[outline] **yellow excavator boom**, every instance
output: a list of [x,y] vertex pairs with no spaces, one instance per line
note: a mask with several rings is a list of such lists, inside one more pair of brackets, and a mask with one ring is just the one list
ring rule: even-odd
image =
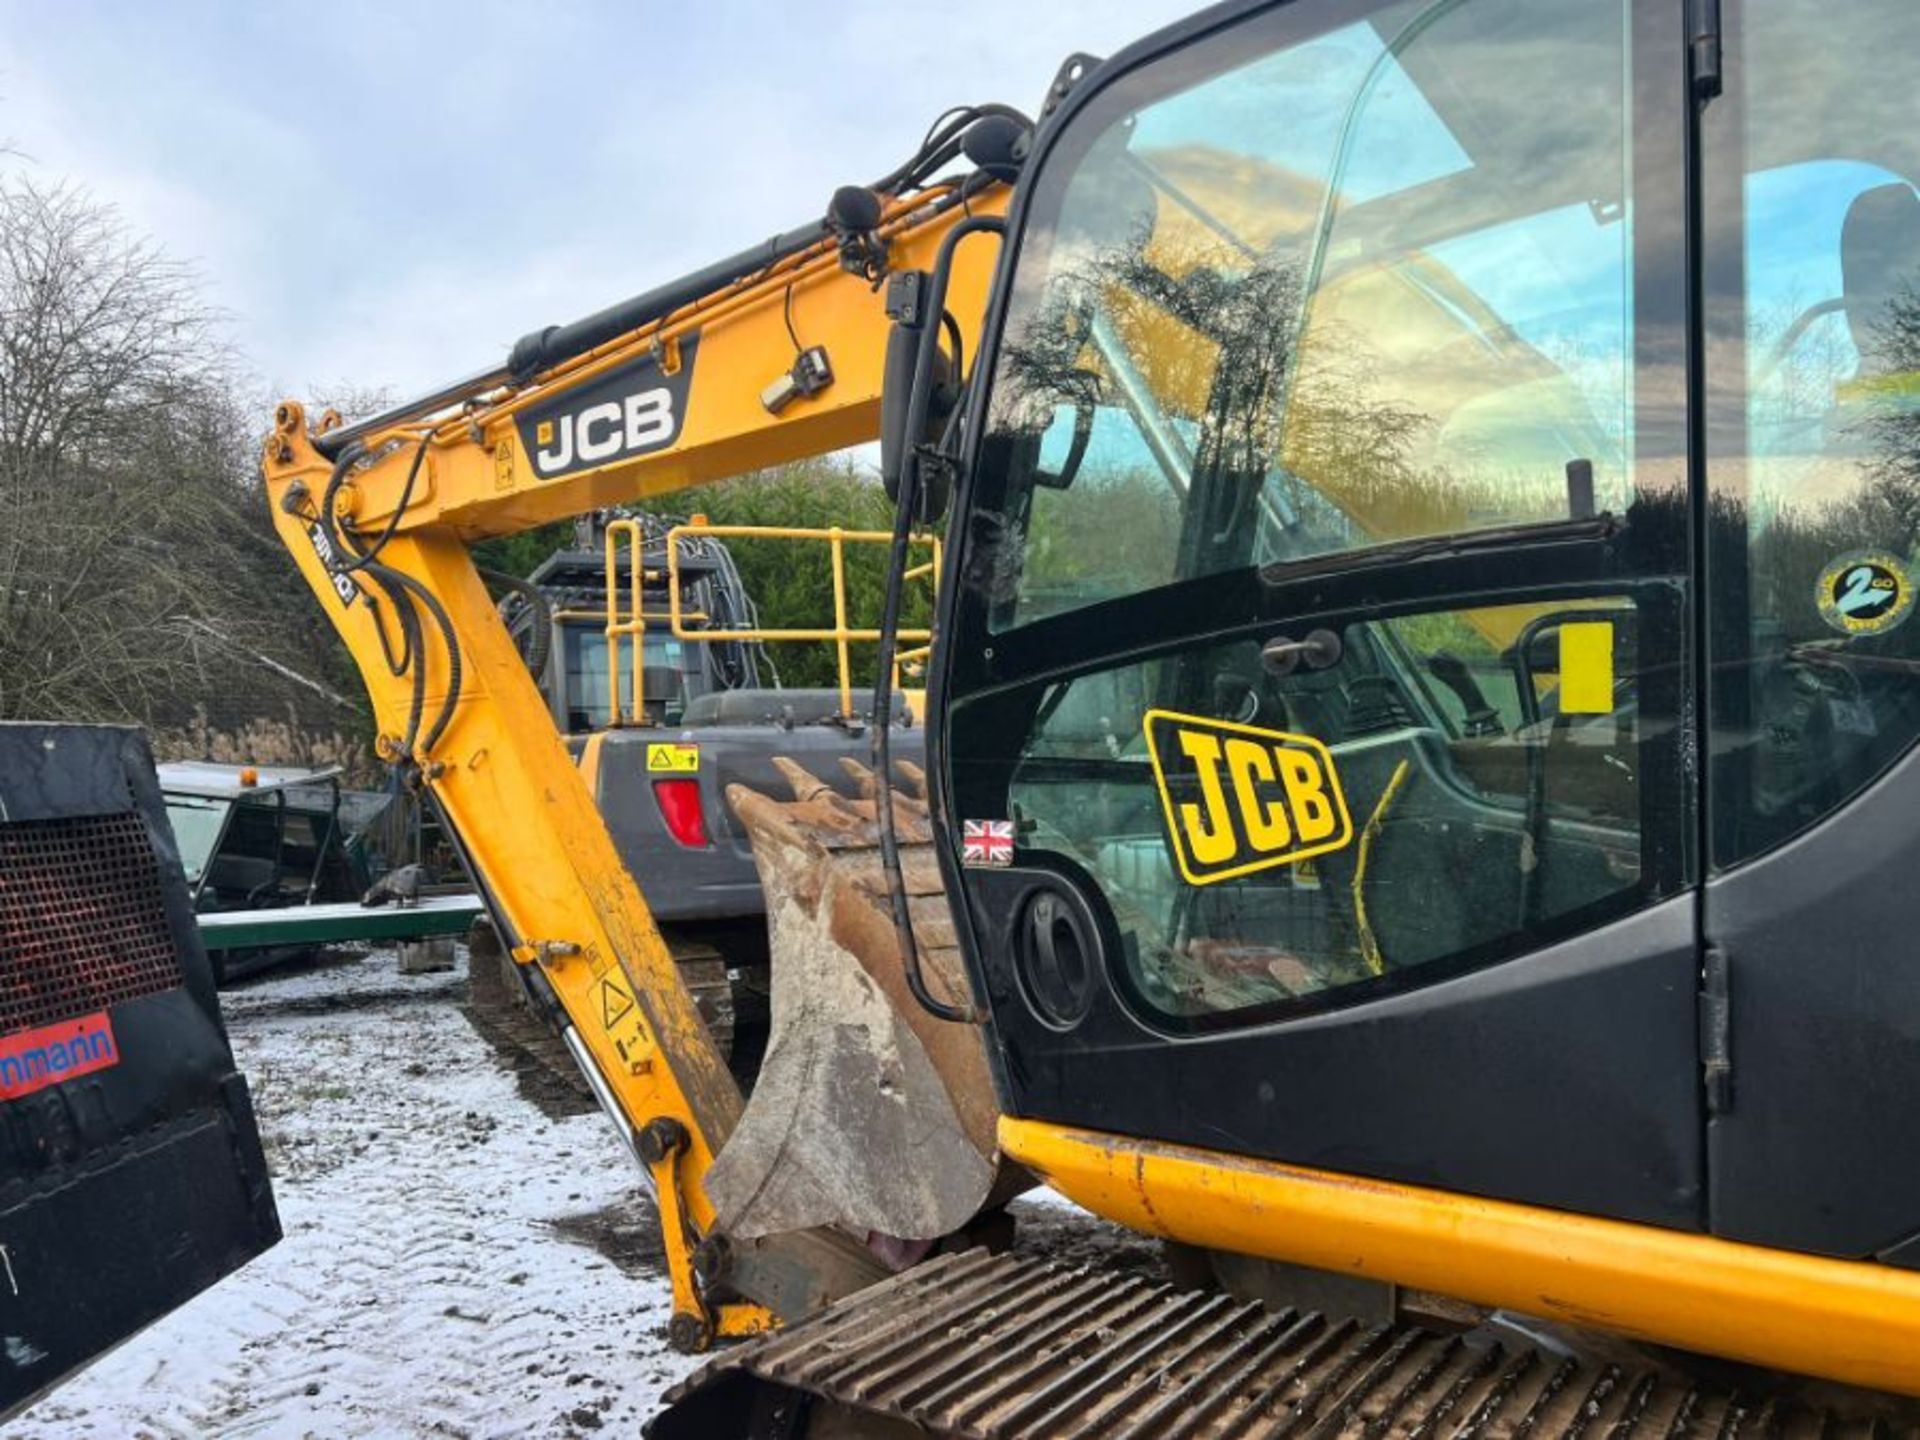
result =
[[[409,767],[449,821],[516,962],[563,1016],[563,1035],[630,1149],[658,1185],[674,1291],[676,1339],[697,1347],[712,1333],[750,1333],[872,1276],[864,1251],[836,1235],[770,1239],[730,1267],[741,1300],[711,1309],[693,1273],[694,1245],[714,1220],[702,1179],[739,1119],[743,1101],[502,620],[469,551],[471,542],[875,439],[890,325],[879,273],[926,268],[956,221],[1002,209],[1006,190],[979,173],[900,196],[872,196],[864,228],[815,227],[819,236],[611,337],[527,373],[486,376],[454,397],[348,430],[331,414],[313,423],[297,401],[281,403],[265,448],[264,479],[277,531],[354,658],[373,702],[381,757]],[[992,255],[963,246],[950,297],[959,344],[971,350],[989,279]],[[538,362],[544,335],[523,346]]]

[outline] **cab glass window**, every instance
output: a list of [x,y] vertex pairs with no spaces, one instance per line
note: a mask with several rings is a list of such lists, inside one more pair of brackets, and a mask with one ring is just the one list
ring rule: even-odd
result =
[[[1020,727],[1008,793],[1020,863],[1055,869],[1098,892],[1118,939],[1114,981],[1156,1023],[1197,1030],[1352,1000],[1520,955],[1680,891],[1693,806],[1684,763],[1688,654],[1683,576],[1574,578],[1531,558],[1525,579],[1493,548],[1469,595],[1361,584],[1377,546],[1484,532],[1594,546],[1635,503],[1635,232],[1627,6],[1590,0],[1444,0],[1377,7],[1342,27],[1206,74],[1199,60],[1159,62],[1149,91],[1122,80],[1091,102],[1111,118],[1083,150],[1041,170],[990,401],[982,510],[971,517],[963,582],[978,585],[1007,651],[1033,657],[1051,632],[1105,641],[1094,612],[1052,627],[1068,611],[1141,613],[1140,592],[1216,576],[1165,598],[1192,622],[1187,639],[1111,637],[1109,656],[987,687],[955,725]],[[1264,619],[1227,574],[1257,566],[1313,617]],[[1311,579],[1343,555],[1345,589]]]
[[1066,865],[1097,885],[1120,933],[1120,985],[1137,1006],[1176,1026],[1207,1025],[1373,993],[1531,949],[1672,892],[1678,867],[1651,850],[1679,830],[1672,817],[1683,804],[1675,700],[1679,601],[1669,586],[1553,603],[1450,609],[1350,622],[1331,629],[1340,659],[1276,674],[1259,640],[1234,641],[1083,675],[1048,687],[1014,773],[1010,800],[1025,861]]
[[[570,733],[582,733],[608,727],[612,722],[609,647],[604,632],[572,623],[561,628],[567,702],[567,727]],[[643,639],[644,671],[648,711],[654,723],[676,724],[687,706],[688,692],[684,645],[670,634],[647,634]],[[622,645],[620,688],[623,713],[630,713],[633,700],[633,678],[630,649]]]
[[204,872],[225,825],[230,806],[226,801],[170,793],[165,799],[168,818],[175,837],[185,875],[189,882],[197,883]]
[[[1912,624],[1915,566],[1920,560],[1920,150],[1910,74],[1920,53],[1920,11],[1906,0],[1862,0],[1840,7],[1809,0],[1749,0],[1729,65],[1737,88],[1706,111],[1708,244],[1705,267],[1709,425],[1713,861],[1724,868],[1782,842],[1842,804],[1909,748],[1920,729],[1920,624]],[[1896,57],[1868,83],[1847,79],[1863,55]]]
[[1390,4],[1335,30],[1228,69],[1141,95],[1123,79],[1097,98],[1113,118],[1075,157],[1054,157],[1039,177],[989,404],[989,451],[1008,457],[997,563],[976,563],[969,573],[992,584],[996,630],[1187,578],[1430,536],[1553,522],[1627,509],[1633,445],[1630,168],[1624,7],[1616,0]]

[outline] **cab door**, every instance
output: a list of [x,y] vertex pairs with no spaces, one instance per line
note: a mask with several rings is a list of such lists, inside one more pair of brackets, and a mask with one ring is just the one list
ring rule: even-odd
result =
[[1362,5],[1300,1],[1196,21],[1170,43],[1118,58],[1048,131],[1029,178],[947,603],[938,770],[950,821],[1011,821],[1014,842],[948,854],[1016,1115],[1689,1229],[1704,1224],[1697,941],[1694,615],[1686,418],[1685,53],[1679,6],[1622,0],[1490,0]]
[[1920,138],[1913,123],[1913,91],[1920,74],[1920,10],[1902,0],[1860,0],[1835,8],[1801,0],[1748,0],[1725,11],[1725,89],[1702,116],[1708,480],[1711,487],[1709,870],[1703,919],[1724,1001],[1717,1009],[1725,1082],[1717,1088],[1708,1126],[1713,1230],[1732,1239],[1920,1266],[1920,1133],[1910,1113],[1920,1086],[1920,967],[1914,964],[1920,800],[1920,626],[1913,619],[1920,526]]

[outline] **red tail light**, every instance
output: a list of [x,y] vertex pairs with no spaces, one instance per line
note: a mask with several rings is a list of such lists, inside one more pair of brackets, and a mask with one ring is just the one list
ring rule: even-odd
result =
[[655,797],[667,826],[674,839],[683,846],[702,849],[710,844],[698,781],[693,779],[676,778],[657,780],[653,783]]

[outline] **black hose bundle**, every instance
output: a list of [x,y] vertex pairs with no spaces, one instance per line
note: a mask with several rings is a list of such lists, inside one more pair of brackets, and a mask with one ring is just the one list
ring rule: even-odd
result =
[[[339,527],[335,506],[348,472],[366,455],[363,445],[350,445],[337,456],[322,498],[318,520],[334,556],[334,574],[370,578],[385,595],[401,629],[400,648],[395,652],[373,591],[362,582],[389,671],[396,677],[411,672],[412,686],[408,725],[400,750],[404,756],[426,755],[442,737],[451,719],[463,680],[463,662],[456,630],[441,600],[416,579],[377,560],[395,533],[408,507],[430,441],[422,437],[392,516],[371,548],[360,550],[357,536]],[[440,633],[447,651],[448,676],[446,697],[422,741],[421,730],[425,707],[426,669],[424,638],[417,606],[425,606]]]
[[527,647],[522,657],[536,685],[544,679],[551,657],[554,631],[553,608],[547,596],[530,581],[502,572],[480,567],[478,572],[484,581],[498,588],[509,590],[523,602],[531,616],[531,628]]

